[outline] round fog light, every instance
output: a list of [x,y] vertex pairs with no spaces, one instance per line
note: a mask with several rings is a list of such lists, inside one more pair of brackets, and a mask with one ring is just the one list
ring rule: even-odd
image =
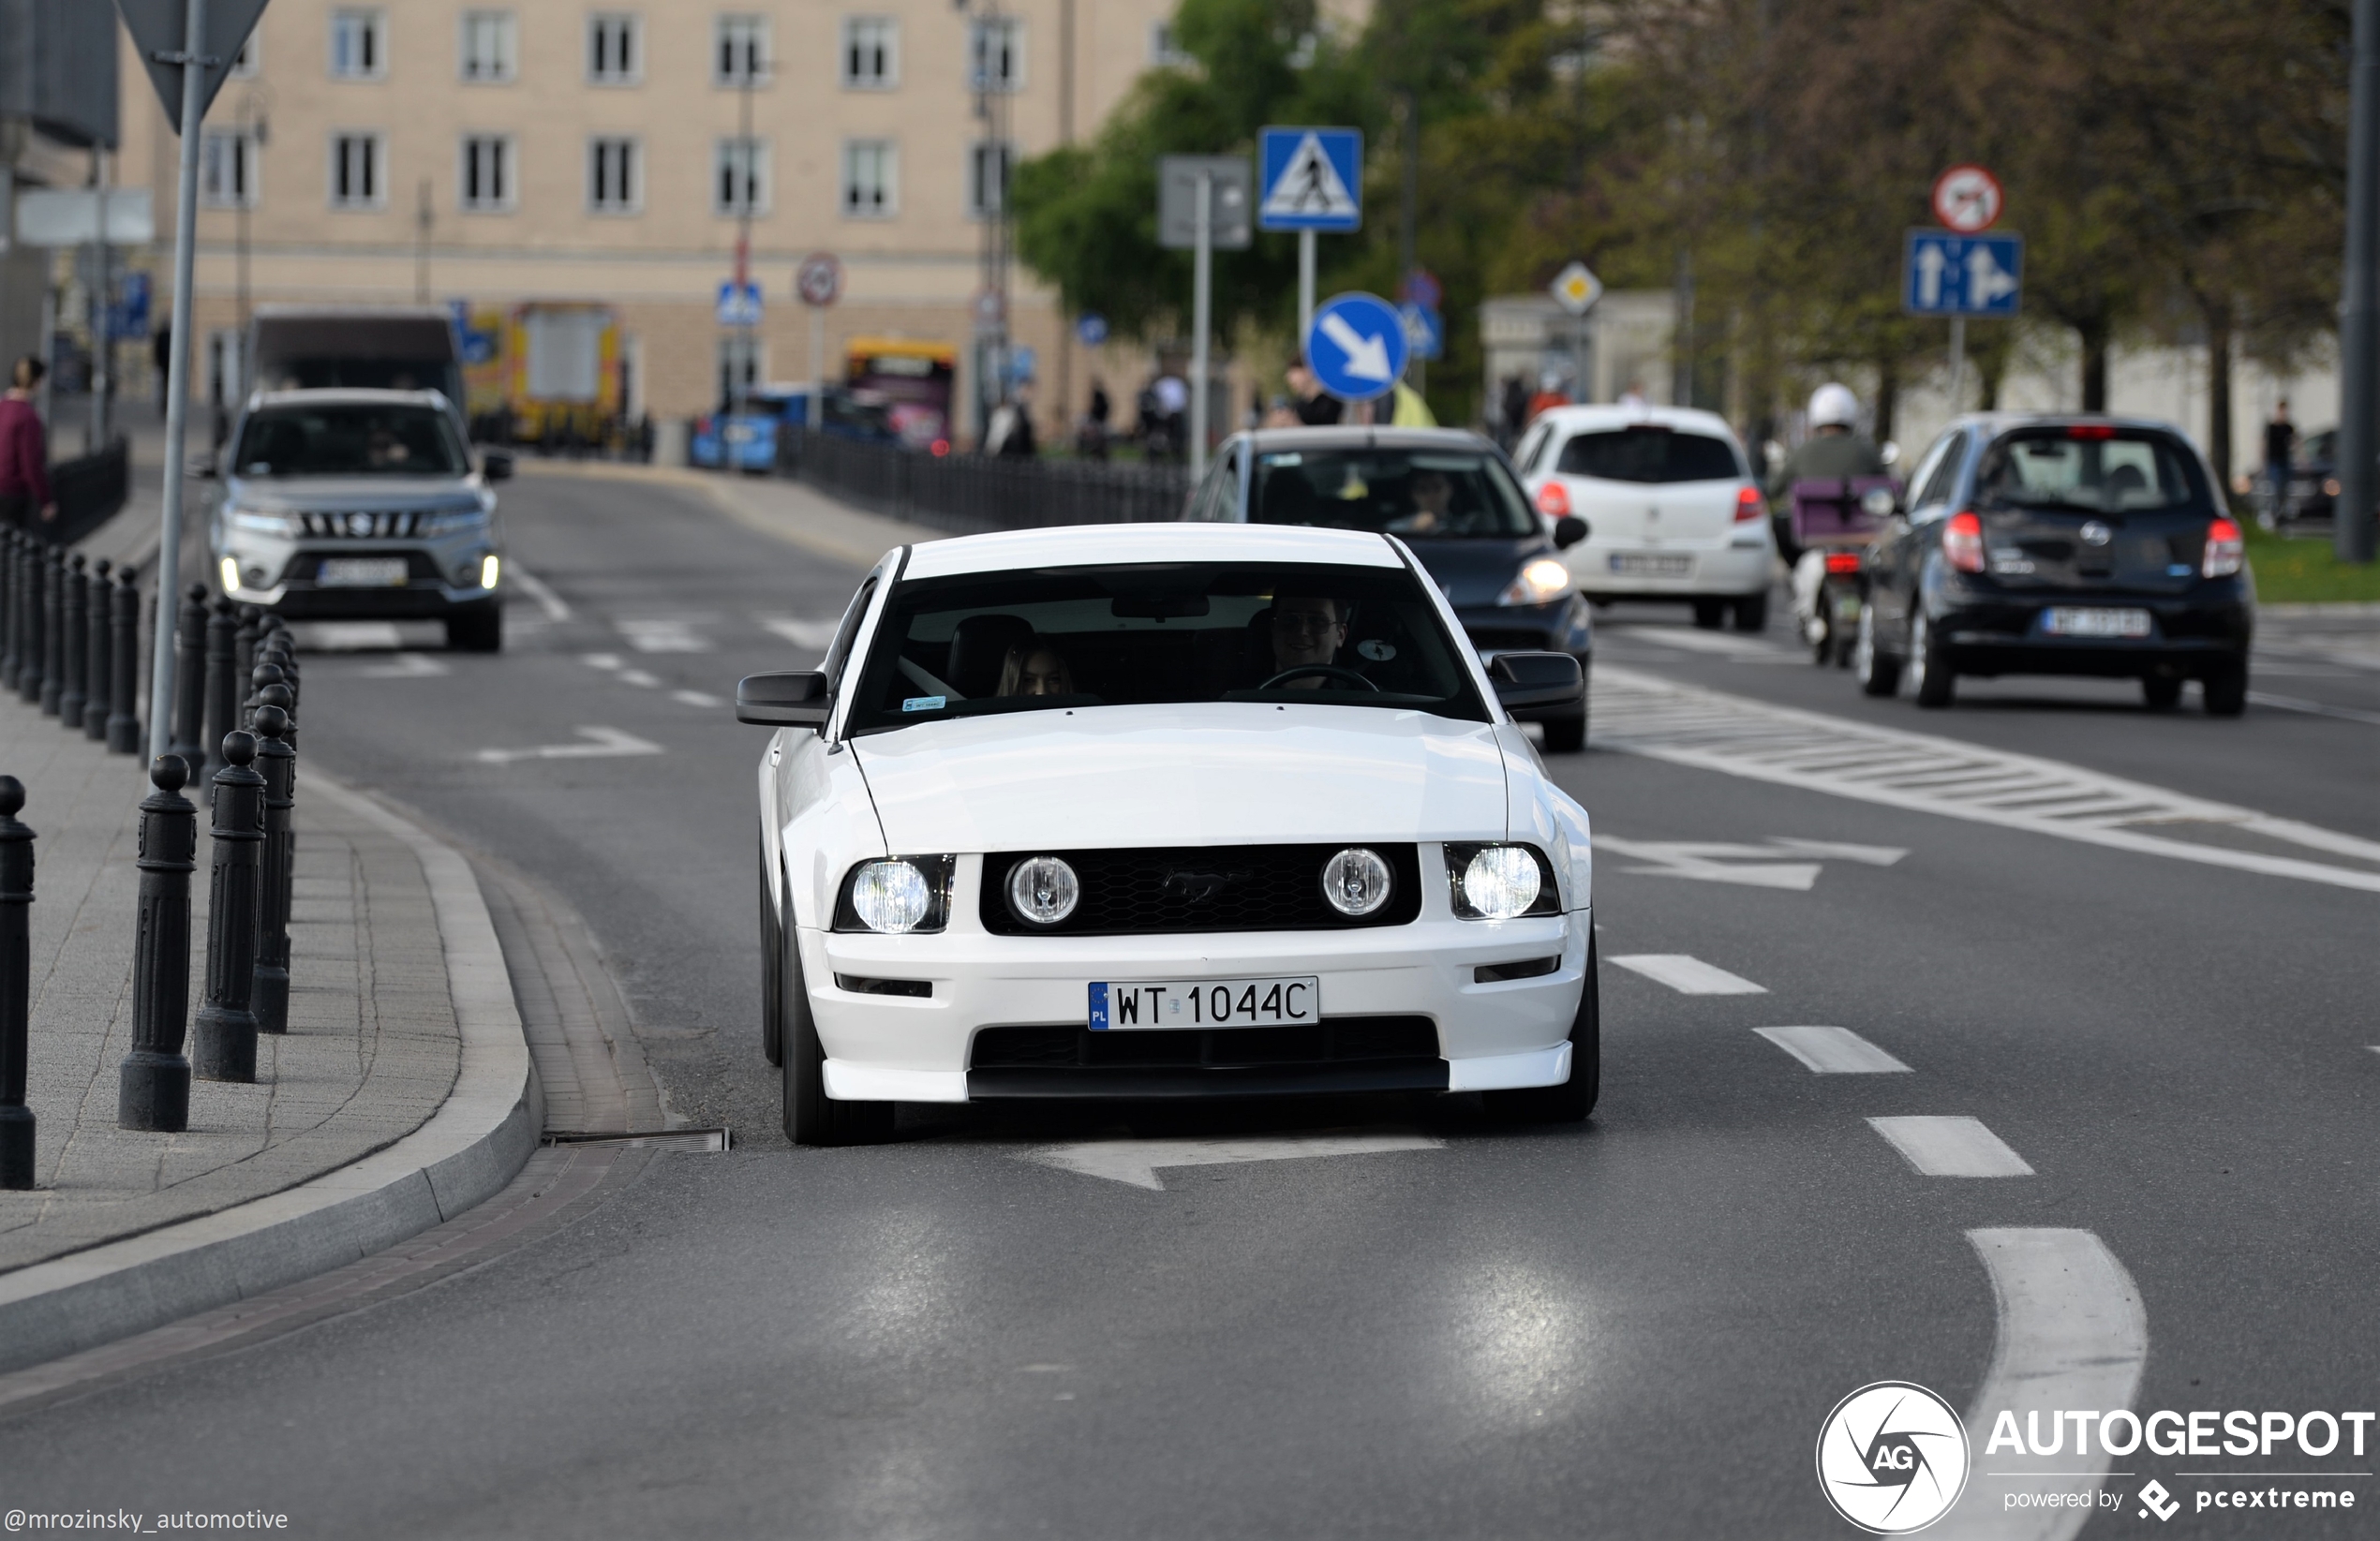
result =
[[1011,869],[1007,887],[1011,907],[1020,918],[1036,925],[1053,926],[1065,920],[1076,909],[1080,890],[1076,873],[1067,863],[1054,856],[1036,856],[1018,862]]
[[858,918],[873,931],[895,934],[910,932],[924,921],[930,908],[932,895],[925,874],[914,863],[899,860],[870,862],[855,877],[852,892],[853,908]]
[[1535,903],[1541,890],[1541,877],[1535,858],[1524,847],[1492,846],[1474,854],[1461,881],[1465,898],[1484,917],[1498,920],[1522,915]]
[[1351,848],[1340,851],[1328,860],[1322,872],[1322,889],[1327,899],[1337,911],[1350,917],[1362,917],[1377,911],[1390,898],[1393,885],[1393,872],[1377,853],[1366,848]]

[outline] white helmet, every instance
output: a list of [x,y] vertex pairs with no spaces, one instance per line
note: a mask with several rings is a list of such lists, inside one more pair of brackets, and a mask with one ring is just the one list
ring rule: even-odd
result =
[[1858,402],[1854,393],[1840,383],[1829,382],[1819,387],[1809,398],[1807,415],[1811,428],[1829,426],[1852,427],[1855,425],[1858,412]]

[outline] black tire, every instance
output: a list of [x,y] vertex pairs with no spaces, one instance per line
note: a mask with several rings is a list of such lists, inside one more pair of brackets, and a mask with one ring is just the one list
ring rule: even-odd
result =
[[771,1066],[782,1065],[781,1008],[783,958],[777,909],[765,880],[766,849],[759,852],[758,919],[762,959],[762,1041],[765,1057]]
[[1909,666],[1914,697],[1920,707],[1940,708],[1950,705],[1955,698],[1956,675],[1940,645],[1935,640],[1928,621],[1922,608],[1914,608],[1911,625]]
[[1693,625],[1700,630],[1718,630],[1723,626],[1728,606],[1726,601],[1715,599],[1697,599],[1692,601]]
[[1858,630],[1854,640],[1852,664],[1863,694],[1872,697],[1891,697],[1897,691],[1903,662],[1876,645],[1874,610],[1872,605],[1863,606]]
[[796,1146],[833,1147],[874,1143],[889,1137],[894,1127],[894,1103],[837,1101],[825,1095],[823,1069],[825,1058],[802,974],[796,927],[781,927],[780,1030],[782,1061],[782,1121],[786,1136]]
[[1574,717],[1546,719],[1543,723],[1546,751],[1553,753],[1576,753],[1584,749],[1586,738],[1588,719],[1586,712],[1583,711]]
[[1737,632],[1753,633],[1763,631],[1767,625],[1769,611],[1769,594],[1765,590],[1760,594],[1739,599],[1732,606],[1732,628]]
[[448,647],[453,650],[495,654],[501,650],[503,636],[502,609],[498,603],[487,601],[474,603],[450,613],[445,621]]
[[2180,679],[2157,675],[2142,677],[2141,684],[2145,704],[2151,710],[2169,710],[2179,705],[2184,684]]
[[1569,1038],[1573,1050],[1569,1080],[1559,1086],[1481,1092],[1483,1108],[1491,1119],[1503,1123],[1579,1122],[1589,1117],[1599,1096],[1599,995],[1598,950],[1591,935],[1582,993]]
[[2210,717],[2238,717],[2243,714],[2247,703],[2248,669],[2245,659],[2226,665],[2204,678],[2203,687],[2205,709]]

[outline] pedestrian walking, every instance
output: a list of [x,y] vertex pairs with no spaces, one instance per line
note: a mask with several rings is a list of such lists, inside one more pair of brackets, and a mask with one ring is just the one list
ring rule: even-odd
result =
[[1336,397],[1325,393],[1302,353],[1291,362],[1287,373],[1287,380],[1295,398],[1294,409],[1299,423],[1309,426],[1327,426],[1339,423],[1345,416],[1345,404]]
[[57,510],[49,478],[45,430],[34,404],[35,392],[47,370],[38,359],[28,354],[16,362],[9,389],[0,396],[0,523],[38,535],[57,519]]
[[159,325],[152,336],[153,374],[158,410],[161,414],[166,410],[169,386],[171,345],[171,325]]
[[1084,459],[1105,461],[1108,457],[1108,446],[1112,403],[1102,380],[1094,375],[1090,383],[1090,395],[1084,419],[1078,432],[1078,454]]
[[1508,452],[1516,446],[1528,416],[1530,394],[1522,375],[1515,373],[1507,376],[1502,382],[1500,403],[1501,412],[1499,439]]
[[2271,420],[2266,424],[2264,432],[2264,458],[2268,497],[2268,519],[2275,526],[2290,518],[2288,488],[2297,434],[2291,419],[2287,398],[2283,397],[2277,402]]

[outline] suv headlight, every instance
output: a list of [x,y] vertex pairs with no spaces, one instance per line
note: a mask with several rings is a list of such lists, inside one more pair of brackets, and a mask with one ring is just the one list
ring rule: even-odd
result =
[[424,538],[440,538],[484,527],[489,517],[485,509],[472,508],[443,511],[426,515],[420,527]]
[[855,865],[844,879],[836,908],[833,928],[839,932],[901,934],[942,931],[947,923],[954,855],[874,859]]
[[240,532],[286,539],[295,538],[303,534],[303,522],[297,515],[249,509],[234,505],[225,510],[231,529]]
[[1496,601],[1500,606],[1534,606],[1548,603],[1558,598],[1572,586],[1571,573],[1564,563],[1551,556],[1539,556],[1526,563],[1513,581],[1499,596]]
[[1549,859],[1533,845],[1503,843],[1449,843],[1444,848],[1453,913],[1462,919],[1498,920],[1561,912],[1558,886]]

